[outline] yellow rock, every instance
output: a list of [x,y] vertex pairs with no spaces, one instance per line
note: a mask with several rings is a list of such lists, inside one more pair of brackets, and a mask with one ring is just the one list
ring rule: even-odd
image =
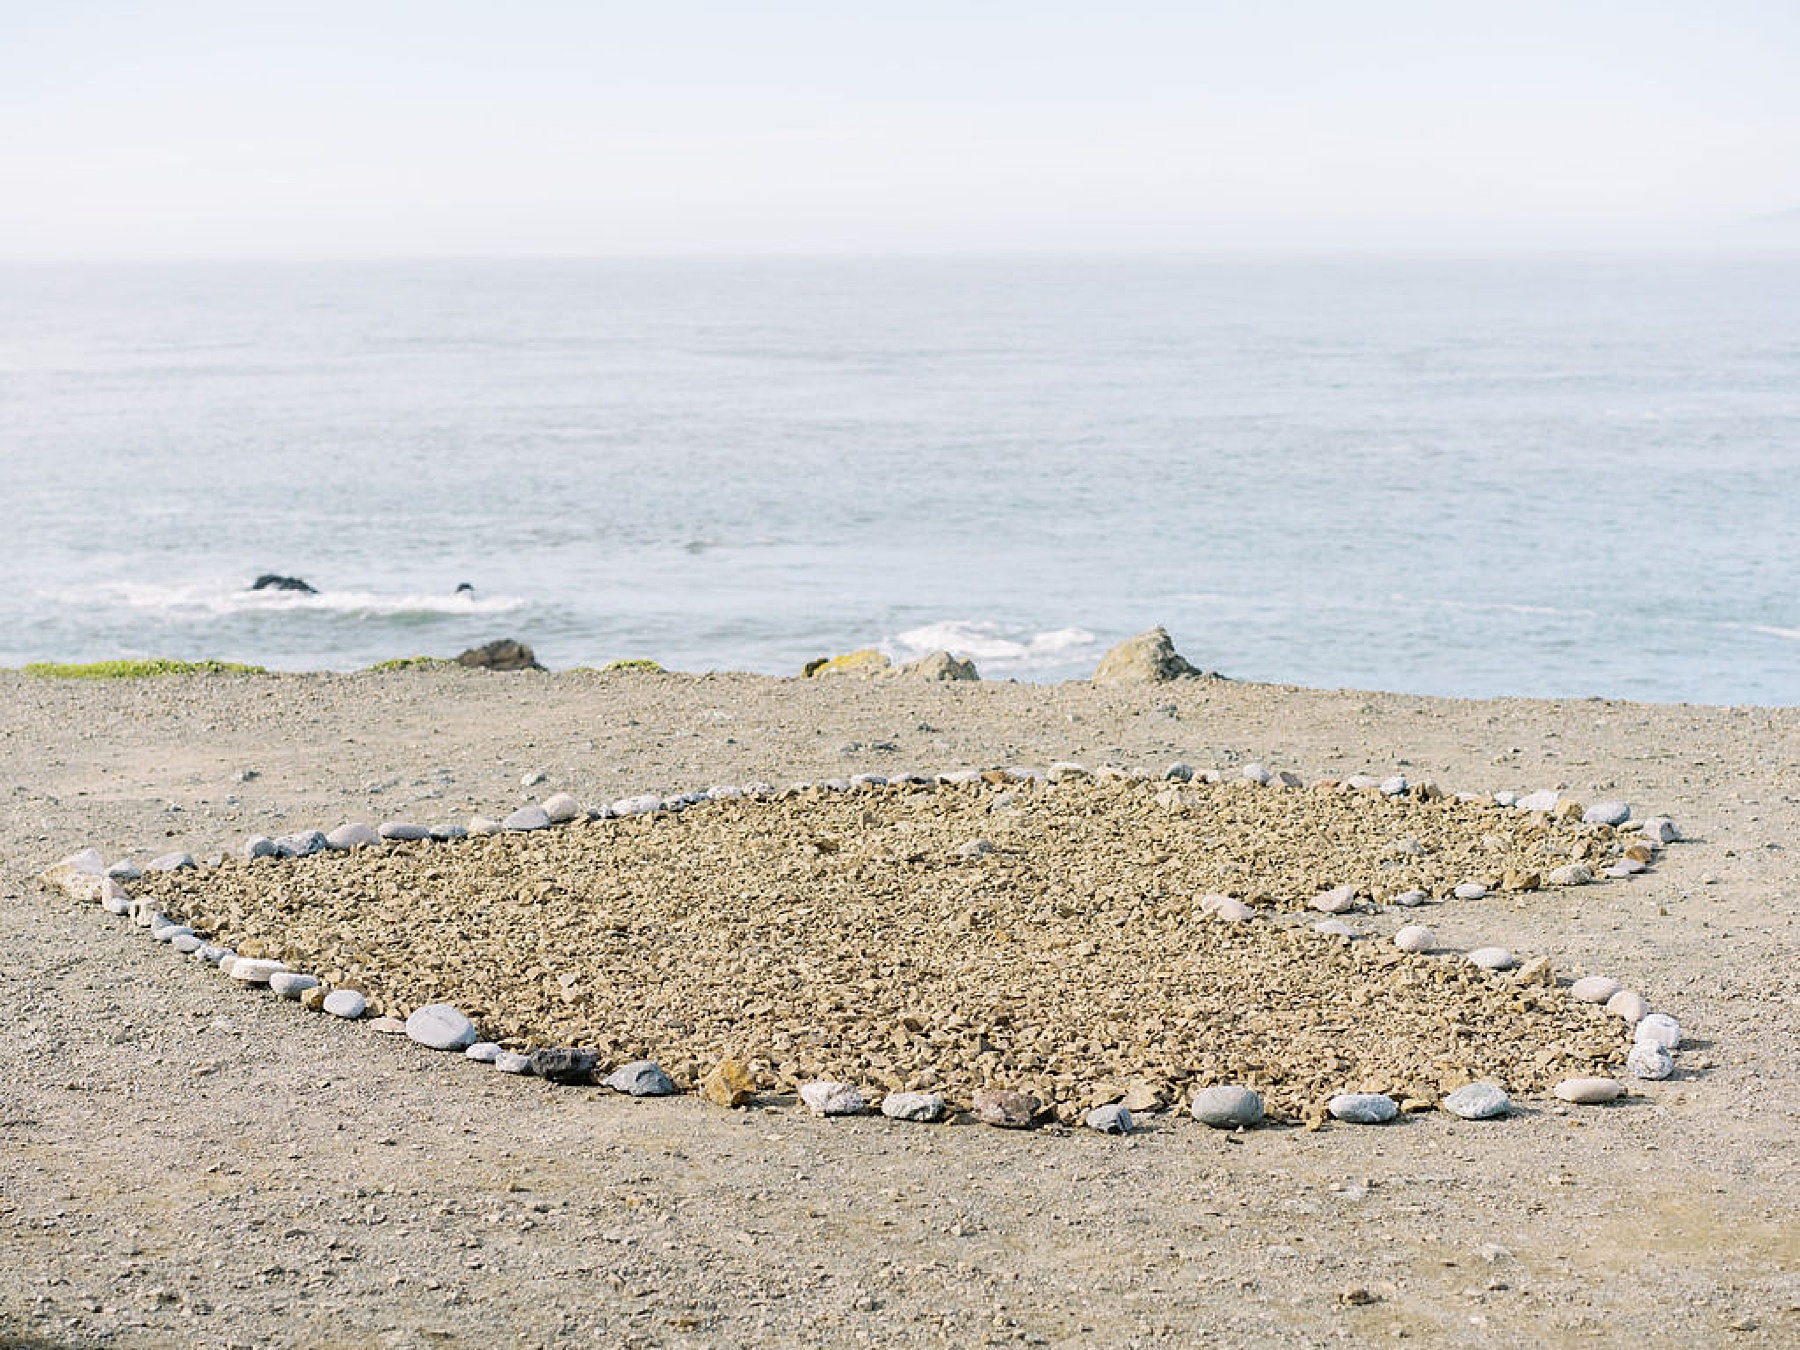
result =
[[705,1099],[723,1107],[737,1107],[749,1101],[755,1094],[755,1084],[746,1066],[737,1060],[727,1058],[720,1062],[701,1082],[699,1093]]
[[805,671],[806,676],[815,678],[845,674],[870,675],[888,672],[891,668],[891,660],[877,649],[867,648],[831,657],[821,662],[809,663]]

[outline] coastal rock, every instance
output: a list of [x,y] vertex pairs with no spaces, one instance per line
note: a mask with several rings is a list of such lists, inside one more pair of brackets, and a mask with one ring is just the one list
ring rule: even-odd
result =
[[1481,968],[1492,971],[1504,971],[1512,968],[1515,963],[1514,955],[1506,948],[1495,946],[1476,948],[1468,954],[1467,961]]
[[1330,914],[1340,914],[1349,912],[1356,907],[1356,887],[1349,885],[1342,885],[1317,895],[1309,902],[1312,908]]
[[1563,1079],[1554,1086],[1554,1095],[1561,1100],[1574,1104],[1601,1104],[1611,1102],[1623,1095],[1623,1086],[1614,1079],[1597,1077]]
[[197,864],[192,855],[183,851],[175,851],[161,855],[145,864],[146,872],[167,873],[196,868]]
[[517,810],[505,817],[500,826],[506,832],[528,832],[546,828],[552,823],[543,806],[529,805]]
[[944,1102],[939,1094],[927,1092],[903,1091],[888,1094],[883,1098],[880,1109],[883,1115],[894,1119],[916,1122],[935,1122],[943,1116]]
[[469,1018],[456,1008],[447,1004],[430,1004],[416,1010],[405,1020],[404,1031],[409,1038],[429,1048],[443,1051],[462,1050],[479,1039],[476,1030]]
[[1119,1104],[1109,1104],[1095,1108],[1087,1113],[1082,1121],[1086,1127],[1099,1133],[1124,1135],[1131,1133],[1134,1127],[1134,1121],[1130,1110]]
[[716,1065],[700,1083],[699,1093],[705,1100],[722,1107],[736,1107],[751,1101],[756,1090],[754,1081],[745,1065],[736,1060],[727,1058]]
[[324,1011],[334,1016],[347,1020],[355,1020],[362,1017],[368,1008],[366,998],[360,991],[350,988],[339,988],[333,990],[325,996],[322,1007]]
[[268,981],[271,990],[279,996],[294,1001],[299,1001],[302,995],[308,990],[319,986],[320,981],[312,975],[290,970],[283,970],[270,973]]
[[1466,1085],[1448,1094],[1443,1100],[1443,1108],[1462,1119],[1480,1120],[1501,1118],[1510,1113],[1511,1105],[1509,1095],[1496,1084],[1479,1082]]
[[585,1085],[593,1082],[593,1075],[598,1063],[597,1053],[586,1048],[565,1046],[542,1048],[529,1055],[529,1066],[533,1073],[549,1082],[566,1085]]
[[279,851],[275,839],[261,834],[247,838],[242,850],[242,856],[246,861],[264,857],[278,856]]
[[414,822],[396,821],[386,821],[377,826],[377,834],[381,839],[396,842],[412,842],[421,841],[431,838],[433,833],[428,827]]
[[1403,951],[1417,953],[1429,951],[1436,946],[1436,934],[1430,926],[1416,924],[1403,927],[1394,935],[1394,945]]
[[1568,996],[1578,1002],[1604,1004],[1623,988],[1619,981],[1603,975],[1590,975],[1575,980],[1568,990]]
[[799,1090],[799,1098],[817,1117],[861,1115],[867,1111],[866,1101],[857,1087],[848,1083],[833,1081],[814,1081],[803,1084]]
[[1650,1010],[1648,1003],[1642,994],[1630,989],[1621,989],[1610,997],[1605,1004],[1606,1011],[1633,1026],[1647,1016]]
[[950,652],[939,650],[901,667],[900,673],[906,677],[926,681],[978,681],[980,677],[973,661],[955,658]]
[[1027,1128],[1032,1124],[1042,1106],[1038,1098],[1027,1093],[1010,1089],[985,1088],[976,1090],[972,1097],[972,1110],[978,1120],[991,1126],[1010,1129]]
[[1600,824],[1615,827],[1622,825],[1630,818],[1631,810],[1627,803],[1616,801],[1608,801],[1595,803],[1587,807],[1582,816],[1583,823],[1592,824]]
[[512,639],[500,639],[463,651],[457,658],[458,663],[466,667],[498,671],[543,670],[529,646]]
[[342,825],[326,833],[326,845],[335,852],[374,846],[380,843],[381,837],[373,826],[361,821]]
[[615,1091],[636,1097],[656,1097],[674,1095],[675,1086],[668,1074],[653,1061],[634,1061],[621,1066],[605,1078],[604,1084]]
[[583,813],[575,797],[565,792],[552,795],[542,803],[542,808],[549,822],[553,824],[567,823],[576,819]]
[[1200,1089],[1195,1095],[1190,1105],[1190,1114],[1201,1123],[1215,1129],[1248,1129],[1258,1125],[1264,1120],[1265,1108],[1260,1094],[1247,1087],[1236,1085],[1216,1085]]
[[1672,1050],[1681,1044],[1682,1035],[1678,1020],[1671,1014],[1660,1012],[1650,1012],[1636,1022],[1633,1037],[1636,1044],[1655,1043]]
[[1327,1110],[1333,1118],[1347,1123],[1364,1124],[1383,1124],[1394,1120],[1398,1114],[1398,1104],[1388,1095],[1375,1093],[1346,1093],[1333,1096],[1327,1103]]
[[285,858],[303,858],[325,851],[328,847],[326,836],[322,831],[310,830],[280,836],[275,839],[276,855]]
[[1198,677],[1202,674],[1177,653],[1166,630],[1159,626],[1117,644],[1103,657],[1092,678],[1092,683],[1152,683]]
[[1654,1041],[1637,1041],[1626,1058],[1626,1070],[1638,1079],[1656,1081],[1669,1078],[1674,1070],[1674,1059],[1667,1046]]
[[866,677],[890,673],[893,663],[885,654],[874,648],[866,648],[810,662],[804,667],[803,676],[809,678],[822,678],[851,675]]

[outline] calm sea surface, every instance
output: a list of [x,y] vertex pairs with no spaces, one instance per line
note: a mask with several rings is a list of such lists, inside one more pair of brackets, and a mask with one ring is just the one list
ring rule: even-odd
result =
[[[1800,258],[1758,260],[798,261],[60,266],[0,268],[0,665],[132,655],[232,658],[287,669],[343,669],[515,635],[554,668],[649,656],[670,667],[795,673],[811,657],[871,644],[904,659],[941,646],[972,655],[986,678],[1085,677],[1108,644],[1160,622],[1194,663],[1253,680],[1464,695],[1529,694],[1777,704],[1800,703]],[[317,597],[248,592],[264,571],[306,578]]]

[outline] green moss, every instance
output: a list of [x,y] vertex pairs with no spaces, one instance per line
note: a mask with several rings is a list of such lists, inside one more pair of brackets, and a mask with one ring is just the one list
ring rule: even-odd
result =
[[457,665],[457,663],[449,659],[420,655],[418,656],[395,658],[376,663],[367,669],[372,671],[381,672],[415,669],[425,669]]
[[101,680],[146,678],[170,675],[266,674],[265,667],[212,660],[193,662],[156,658],[139,660],[126,659],[85,663],[29,663],[22,668],[25,675],[41,678],[83,679]]
[[602,672],[625,671],[637,671],[660,672],[664,669],[654,660],[642,658],[616,660],[609,662],[602,668]]

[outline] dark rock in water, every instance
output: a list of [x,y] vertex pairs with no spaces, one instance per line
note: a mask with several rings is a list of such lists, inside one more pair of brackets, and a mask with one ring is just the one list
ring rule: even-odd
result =
[[474,589],[472,583],[462,582],[456,588],[455,594],[473,593]]
[[254,581],[251,590],[273,590],[311,594],[318,594],[317,589],[303,579],[275,574],[262,574]]
[[465,651],[457,658],[459,663],[468,667],[505,671],[524,670],[544,670],[536,661],[532,648],[512,639],[500,639]]
[[587,1085],[593,1082],[593,1073],[598,1063],[597,1052],[577,1047],[552,1047],[534,1051],[530,1057],[531,1072],[551,1083]]

